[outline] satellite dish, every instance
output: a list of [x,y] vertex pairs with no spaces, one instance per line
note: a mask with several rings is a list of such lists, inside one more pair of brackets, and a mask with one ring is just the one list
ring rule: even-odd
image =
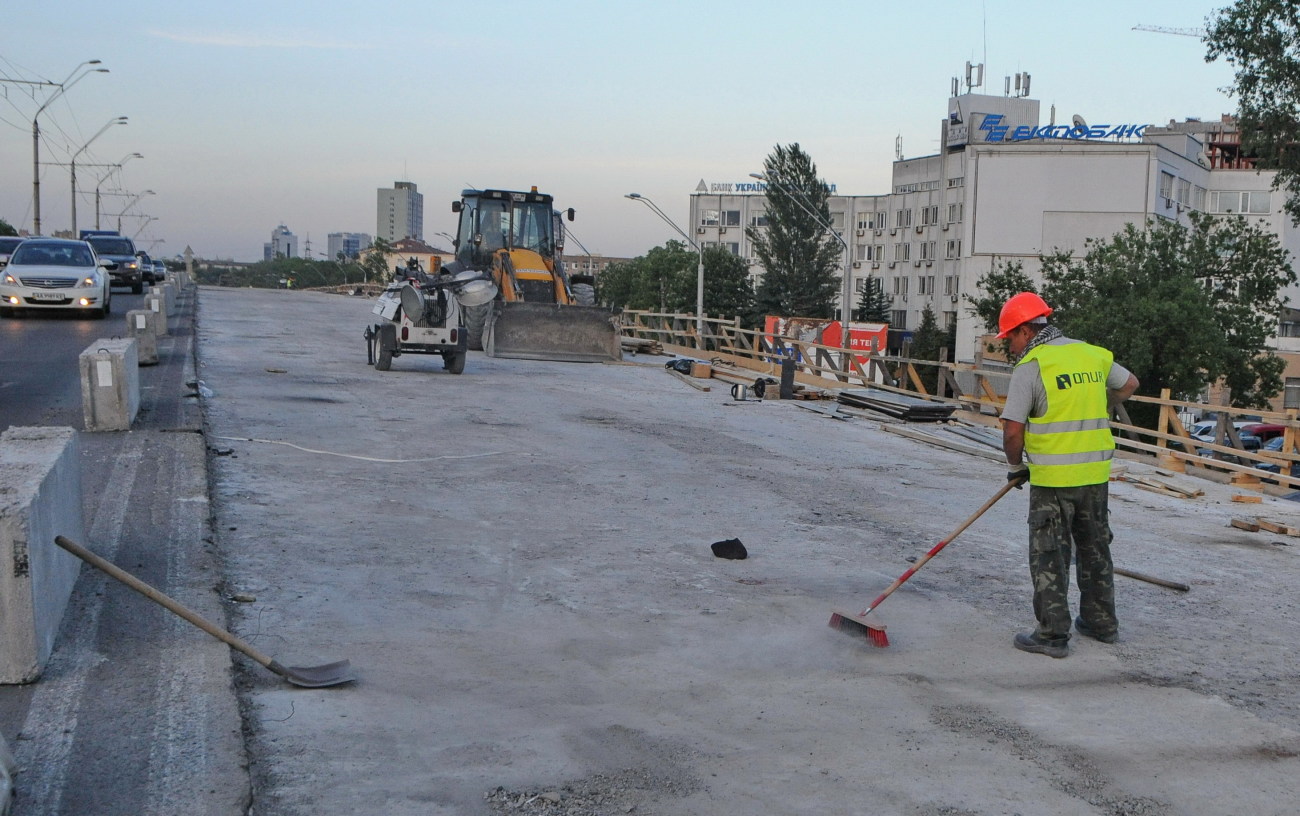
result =
[[1088,129],[1088,125],[1085,119],[1080,114],[1075,114],[1072,118],[1072,122],[1075,128],[1078,128],[1087,131]]

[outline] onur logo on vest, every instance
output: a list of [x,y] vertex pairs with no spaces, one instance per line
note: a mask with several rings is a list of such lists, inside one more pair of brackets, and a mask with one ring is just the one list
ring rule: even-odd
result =
[[1056,383],[1058,390],[1064,390],[1070,388],[1072,384],[1081,384],[1087,382],[1104,382],[1105,378],[1104,373],[1100,371],[1093,371],[1091,372],[1077,372],[1057,375],[1056,379]]

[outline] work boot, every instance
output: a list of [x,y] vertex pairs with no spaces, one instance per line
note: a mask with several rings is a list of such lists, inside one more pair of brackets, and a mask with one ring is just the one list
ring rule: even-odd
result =
[[1081,617],[1076,617],[1074,621],[1074,625],[1079,634],[1093,639],[1106,644],[1114,644],[1117,640],[1117,632],[1102,633],[1098,632],[1087,625]]
[[1034,653],[1043,654],[1053,658],[1065,658],[1069,655],[1068,640],[1056,641],[1049,641],[1040,638],[1037,632],[1018,633],[1014,639],[1014,646],[1023,651]]

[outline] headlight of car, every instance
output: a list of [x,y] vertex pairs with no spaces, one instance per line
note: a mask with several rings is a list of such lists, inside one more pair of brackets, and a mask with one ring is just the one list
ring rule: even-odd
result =
[[137,262],[129,261],[124,264],[126,269],[136,269],[138,266]]
[[78,283],[78,287],[94,287],[99,285],[99,281],[95,275],[90,275],[81,279]]
[[3,277],[3,283],[10,285],[18,285],[18,281],[9,273],[5,273]]

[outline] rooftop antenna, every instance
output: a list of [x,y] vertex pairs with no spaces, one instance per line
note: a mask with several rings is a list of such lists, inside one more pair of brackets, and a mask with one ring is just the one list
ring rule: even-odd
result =
[[903,156],[902,148],[901,133],[896,136],[895,148],[896,160],[902,160]]

